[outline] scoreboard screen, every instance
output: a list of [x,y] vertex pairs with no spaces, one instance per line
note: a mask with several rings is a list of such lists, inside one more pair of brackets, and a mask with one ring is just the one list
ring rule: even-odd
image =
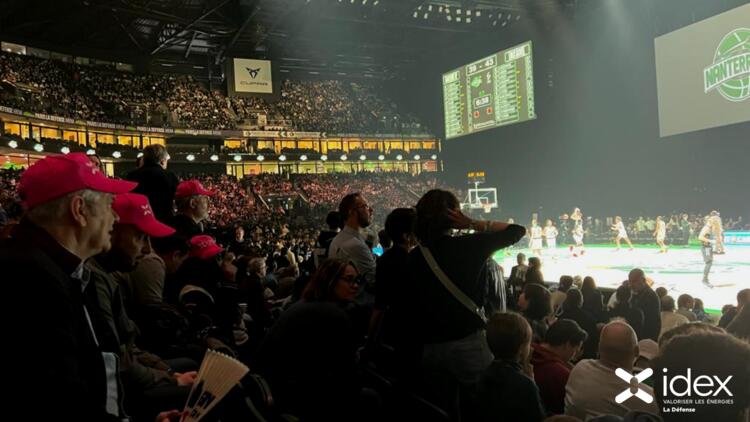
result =
[[484,130],[521,122],[536,118],[534,99],[534,90],[532,56],[532,42],[528,41],[466,65],[442,75],[446,140]]

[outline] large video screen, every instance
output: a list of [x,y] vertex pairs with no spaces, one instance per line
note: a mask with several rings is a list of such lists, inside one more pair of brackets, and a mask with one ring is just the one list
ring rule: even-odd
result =
[[446,73],[442,76],[446,140],[484,130],[521,122],[536,118],[534,99],[534,90],[532,52],[532,43],[529,41],[481,59]]
[[743,122],[750,121],[750,3],[656,38],[655,47],[660,133],[661,137]]

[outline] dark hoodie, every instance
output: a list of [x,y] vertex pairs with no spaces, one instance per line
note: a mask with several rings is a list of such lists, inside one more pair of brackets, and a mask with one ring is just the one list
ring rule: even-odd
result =
[[570,372],[571,366],[552,351],[540,344],[532,344],[533,352],[531,358],[531,362],[534,368],[534,377],[546,410],[550,414],[564,414],[564,408],[565,388]]

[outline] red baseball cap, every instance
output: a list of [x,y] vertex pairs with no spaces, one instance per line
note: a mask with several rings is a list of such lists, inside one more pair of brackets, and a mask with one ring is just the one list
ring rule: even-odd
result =
[[18,192],[27,208],[31,209],[37,206],[76,191],[86,189],[106,193],[119,194],[129,192],[136,187],[137,183],[108,178],[84,153],[71,153],[66,155],[49,156],[38,161],[27,169],[21,177],[18,187]]
[[191,238],[190,243],[190,248],[189,257],[197,257],[201,259],[209,259],[214,257],[223,251],[222,247],[218,245],[213,237],[206,235],[198,235]]
[[119,224],[129,224],[133,225],[146,234],[152,237],[165,237],[175,233],[175,229],[160,222],[156,219],[146,196],[140,194],[130,193],[125,193],[116,196],[113,202],[112,207],[119,217]]
[[200,181],[194,179],[181,182],[178,186],[176,190],[175,197],[176,199],[185,198],[192,196],[199,195],[211,196],[215,193],[204,188]]

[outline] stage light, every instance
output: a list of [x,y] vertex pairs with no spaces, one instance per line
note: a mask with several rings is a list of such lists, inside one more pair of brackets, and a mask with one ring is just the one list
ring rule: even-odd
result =
[[476,10],[475,15],[476,17],[480,17],[481,16],[481,12],[480,10]]
[[492,26],[496,26],[497,25],[497,21],[496,20],[492,22]]
[[18,147],[18,143],[14,140],[12,140],[8,142],[8,145],[9,147],[14,149]]
[[89,149],[86,151],[86,155],[93,156],[91,155],[96,155],[96,151],[93,149]]
[[505,27],[507,25],[507,21],[503,21],[501,25],[503,27]]
[[378,160],[383,161],[385,158],[385,156],[381,154],[381,155],[378,156]]
[[342,154],[340,157],[341,161],[346,161],[348,157],[347,156],[346,154]]
[[214,162],[218,161],[219,157],[218,155],[214,154],[210,156],[210,160]]
[[497,19],[501,19],[503,16],[502,12],[499,12],[497,15]]
[[466,16],[471,16],[472,12],[471,10],[466,10]]
[[323,154],[322,156],[321,154],[320,160],[323,161],[327,161],[328,158],[327,155]]
[[265,157],[262,155],[258,154],[256,158],[258,162],[259,161],[264,161]]
[[424,13],[423,18],[423,19],[427,20],[425,19],[428,19],[429,14],[428,13]]
[[404,157],[400,154],[399,153],[396,157],[397,160],[401,161],[403,158]]
[[451,15],[447,15],[446,17],[447,21],[452,21],[452,17]]
[[471,17],[467,17],[465,21],[467,22],[465,23],[471,23],[472,19],[471,21]]
[[112,157],[117,158],[117,159],[121,158],[122,155],[120,151],[115,151],[112,153]]
[[363,154],[362,155],[361,154],[359,158],[361,161],[365,161],[367,157]]
[[304,154],[300,156],[300,160],[302,161],[306,161],[308,159],[307,155],[304,155]]
[[236,155],[233,157],[234,161],[238,162],[242,160],[242,157],[240,155]]
[[379,0],[375,0],[373,4],[373,6],[377,6],[379,4]]
[[516,21],[520,20],[521,16],[520,15],[516,15],[515,21],[516,19]]
[[432,156],[431,154],[431,159],[433,160],[437,160],[438,157],[437,154],[433,154]]
[[186,156],[187,161],[191,162],[195,160],[195,156],[192,154],[190,154]]
[[433,9],[433,7],[431,3],[429,6],[428,4],[428,10],[430,13]]
[[414,160],[420,160],[421,156],[418,154],[414,155]]
[[279,161],[286,161],[287,157],[286,156],[282,154],[283,155],[281,155],[278,157]]
[[417,18],[418,17],[418,13],[416,10],[413,14],[413,18]]
[[443,12],[443,6],[439,6],[438,8],[438,12],[441,13]]
[[66,146],[63,146],[60,150],[61,153],[64,154],[69,154],[70,152],[70,148]]
[[141,158],[145,155],[144,154],[143,152],[139,152],[137,155],[137,158]]
[[417,8],[417,10],[422,10],[422,5],[419,5]]
[[463,14],[462,13],[462,9],[458,8],[460,9],[456,9],[456,13],[459,15]]
[[461,16],[457,16],[456,18],[456,22],[461,22],[462,20]]
[[362,0],[362,5],[366,5],[367,1],[368,0]]

